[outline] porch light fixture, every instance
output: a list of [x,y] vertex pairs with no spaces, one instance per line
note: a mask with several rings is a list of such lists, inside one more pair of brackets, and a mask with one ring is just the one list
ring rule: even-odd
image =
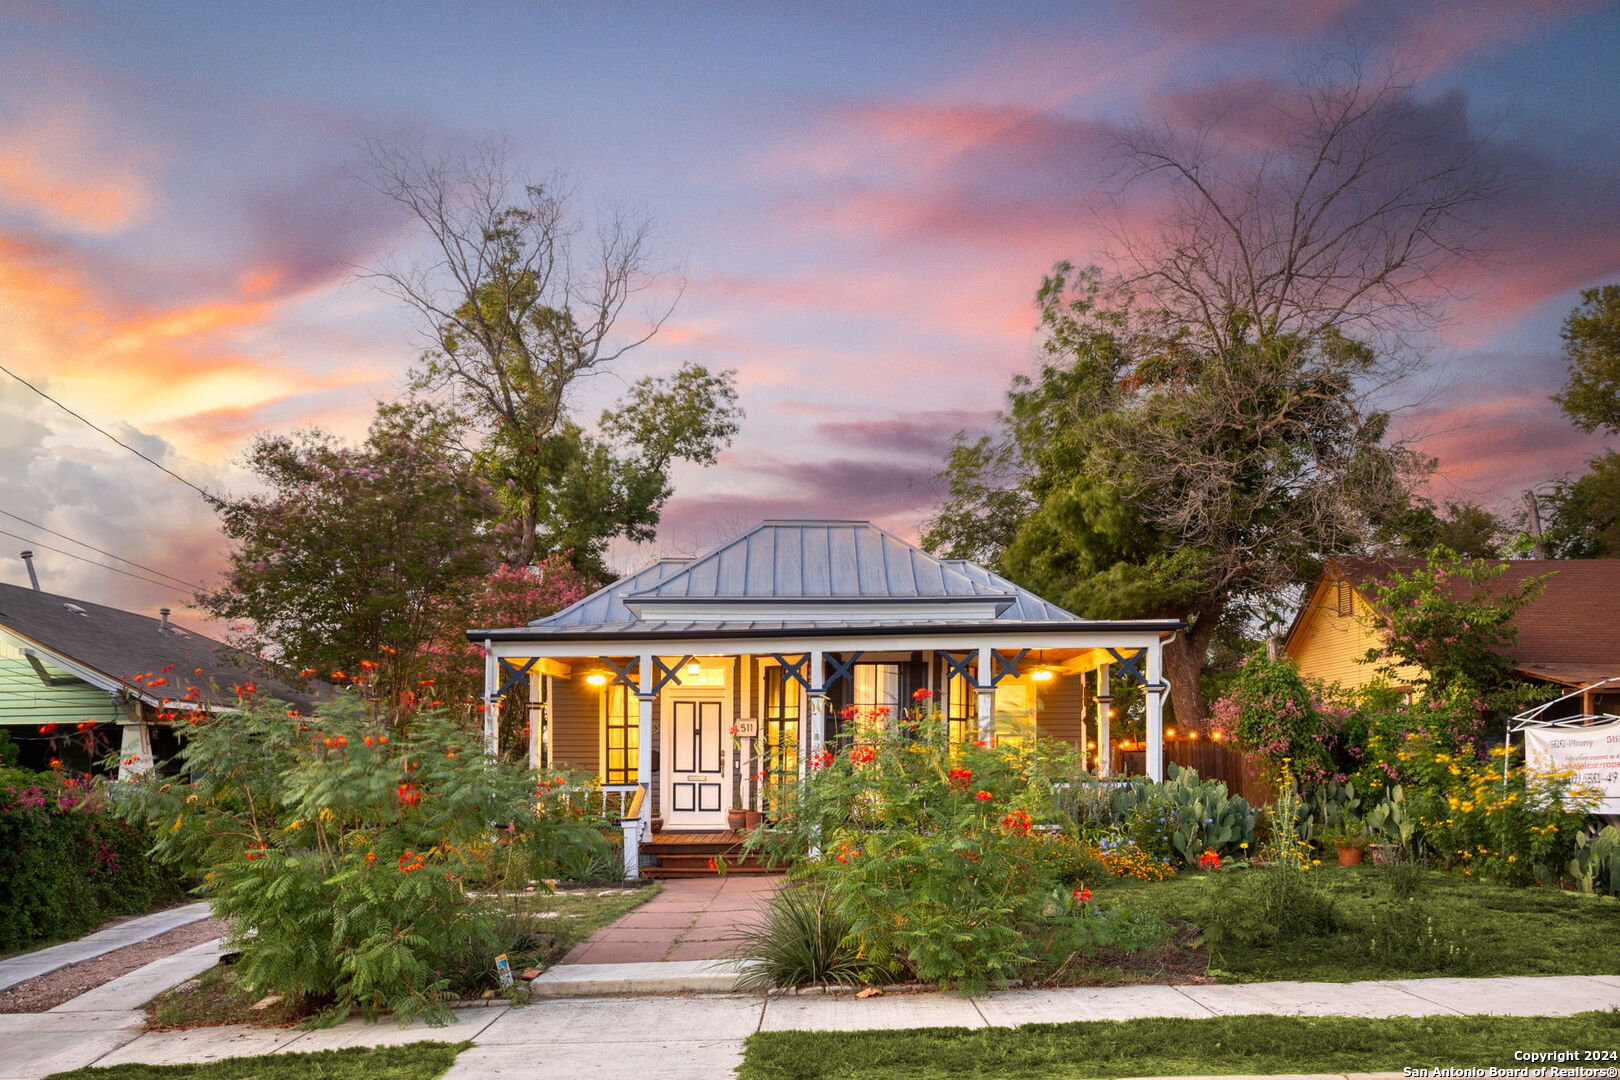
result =
[[598,672],[594,672],[586,676],[585,680],[588,684],[599,687],[605,685],[609,679],[605,674]]
[[1054,678],[1054,674],[1050,668],[1043,667],[1038,669],[1031,673],[1031,677],[1034,681],[1041,682],[1049,681]]
[[696,677],[702,675],[702,666],[696,661],[691,661],[686,667],[685,674],[689,676]]

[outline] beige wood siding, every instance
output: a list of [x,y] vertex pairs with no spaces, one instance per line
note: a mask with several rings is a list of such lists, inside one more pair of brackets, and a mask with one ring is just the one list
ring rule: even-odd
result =
[[552,749],[554,761],[559,768],[584,769],[596,774],[599,770],[601,730],[601,690],[585,682],[583,678],[554,678],[552,685]]
[[[1349,689],[1362,687],[1379,679],[1374,665],[1358,662],[1380,643],[1371,628],[1371,608],[1363,591],[1352,590],[1352,614],[1339,614],[1338,583],[1323,577],[1311,592],[1304,615],[1287,643],[1286,652],[1302,676]],[[1416,669],[1407,668],[1397,674],[1396,684],[1411,684],[1419,674]]]
[[1038,728],[1040,735],[1061,740],[1071,745],[1077,745],[1082,729],[1082,719],[1084,703],[1083,676],[1076,674],[1060,674],[1046,683],[1037,683],[1039,707],[1038,716]]

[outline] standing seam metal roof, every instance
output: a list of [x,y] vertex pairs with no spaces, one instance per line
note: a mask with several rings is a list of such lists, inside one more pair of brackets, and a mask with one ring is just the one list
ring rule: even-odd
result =
[[664,559],[595,593],[553,615],[528,624],[537,627],[598,626],[642,623],[624,602],[781,600],[788,609],[800,600],[996,600],[1008,604],[999,619],[1023,621],[1080,621],[1077,617],[969,561],[940,559],[867,521],[776,520],[763,522],[742,536],[694,559]]
[[831,522],[767,521],[746,534],[687,564],[683,570],[629,594],[631,599],[880,598],[884,599],[1004,597],[1006,592],[978,583],[952,566],[868,522]]

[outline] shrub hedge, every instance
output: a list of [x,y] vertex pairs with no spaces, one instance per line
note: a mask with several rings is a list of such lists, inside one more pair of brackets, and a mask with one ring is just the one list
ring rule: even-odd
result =
[[140,831],[106,814],[102,797],[87,781],[0,767],[0,954],[17,952],[42,942],[75,937],[114,917],[142,913],[183,898],[188,884],[179,873],[145,854],[150,842]]

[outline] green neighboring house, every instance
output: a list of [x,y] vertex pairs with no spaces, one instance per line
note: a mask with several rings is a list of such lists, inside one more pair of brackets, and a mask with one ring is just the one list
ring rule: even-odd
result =
[[172,622],[167,608],[154,617],[26,587],[0,583],[0,725],[19,749],[19,765],[45,769],[54,758],[73,771],[101,771],[100,758],[117,748],[121,775],[142,771],[171,758],[189,717],[199,710],[229,708],[237,701],[236,685],[253,681],[271,695],[307,711],[315,695],[266,675],[266,665],[252,656]]

